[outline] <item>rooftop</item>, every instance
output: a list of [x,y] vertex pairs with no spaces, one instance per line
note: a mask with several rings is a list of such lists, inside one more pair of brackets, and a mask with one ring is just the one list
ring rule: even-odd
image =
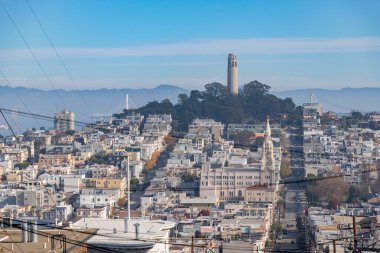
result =
[[169,234],[169,230],[175,226],[175,222],[165,221],[156,221],[136,219],[132,219],[128,221],[128,232],[124,234],[124,219],[106,219],[88,218],[84,218],[73,224],[73,228],[78,229],[85,229],[87,228],[98,229],[97,235],[88,240],[89,243],[100,243],[106,240],[114,242],[121,241],[131,240],[132,241],[136,238],[135,233],[135,225],[136,223],[140,224],[139,229],[139,240],[146,240],[148,241],[166,239]]
[[[68,251],[79,247],[73,244],[75,240],[76,241],[84,242],[85,241],[92,236],[92,233],[96,233],[96,229],[87,229],[80,231],[73,231],[71,230],[57,229],[39,230],[38,238],[38,242],[32,243],[22,243],[22,233],[21,229],[4,229],[0,231],[1,247],[3,253],[19,252],[38,253],[45,253],[52,252],[52,240],[47,238],[56,235],[62,235],[66,236],[67,240],[66,246]],[[54,252],[62,252],[62,249],[58,249],[56,246]],[[59,244],[57,241],[55,245]]]

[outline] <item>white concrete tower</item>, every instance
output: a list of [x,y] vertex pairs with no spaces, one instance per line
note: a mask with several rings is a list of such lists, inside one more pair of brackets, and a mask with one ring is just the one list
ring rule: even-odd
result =
[[238,94],[238,74],[237,59],[236,54],[234,54],[230,53],[228,56],[228,61],[227,80],[227,88],[229,93],[236,95]]

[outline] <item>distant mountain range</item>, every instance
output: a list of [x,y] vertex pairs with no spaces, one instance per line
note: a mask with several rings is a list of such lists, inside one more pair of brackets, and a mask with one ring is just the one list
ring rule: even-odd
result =
[[[75,112],[76,120],[90,122],[94,120],[91,116],[103,114],[110,115],[113,113],[121,112],[125,105],[125,95],[129,94],[129,102],[130,108],[136,108],[154,100],[161,101],[168,98],[172,103],[176,103],[178,94],[184,93],[188,94],[190,90],[171,85],[160,85],[151,89],[108,89],[86,90],[62,90],[50,91],[21,87],[12,88],[8,86],[0,86],[0,106],[5,108],[51,116],[65,108]],[[290,97],[298,105],[309,101],[310,94],[316,95],[317,101],[322,104],[325,111],[330,110],[338,112],[350,112],[351,110],[370,111],[380,111],[380,88],[346,88],[338,90],[318,89],[307,89],[293,90],[271,93],[281,98]],[[53,126],[53,122],[37,121],[19,116],[13,115],[9,119],[18,126],[18,133],[28,127]],[[0,118],[0,125],[4,124],[3,119]],[[61,97],[66,106],[63,105],[60,99]]]
[[[151,89],[141,88],[143,89],[111,89],[83,90],[43,90],[32,88],[18,87],[12,88],[8,86],[0,86],[0,107],[26,112],[31,112],[49,116],[53,116],[57,112],[66,109],[75,112],[75,119],[79,121],[94,122],[92,116],[98,115],[108,115],[121,112],[125,107],[125,97],[128,93],[130,108],[137,108],[153,100],[161,101],[168,98],[172,103],[176,103],[178,94],[190,92],[188,90],[176,86],[163,84]],[[29,118],[23,118],[12,114],[11,120],[19,126],[19,132],[28,127],[39,127],[44,126],[49,127],[53,127],[53,122],[39,121],[32,120]],[[0,125],[4,123],[0,116]]]
[[305,89],[293,90],[278,92],[271,92],[275,95],[282,98],[288,97],[292,98],[296,105],[300,105],[305,102],[310,102],[310,95],[314,94],[318,103],[322,104],[324,111],[328,111],[329,110],[337,112],[344,113],[349,112],[353,110],[357,110],[363,112],[380,111],[380,88],[344,88],[339,90],[321,89]]

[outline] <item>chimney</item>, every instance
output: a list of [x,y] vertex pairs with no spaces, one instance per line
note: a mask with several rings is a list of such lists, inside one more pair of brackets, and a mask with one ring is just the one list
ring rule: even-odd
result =
[[124,218],[124,233],[128,233],[128,218]]
[[22,241],[23,243],[27,243],[28,241],[28,221],[24,220],[24,222],[23,220],[21,225],[22,233]]
[[136,223],[134,224],[135,228],[135,234],[136,238],[134,239],[139,240],[139,228],[140,224],[139,223]]
[[37,220],[33,220],[35,221],[31,221],[30,226],[31,224],[31,242],[35,243],[38,242],[38,227]]

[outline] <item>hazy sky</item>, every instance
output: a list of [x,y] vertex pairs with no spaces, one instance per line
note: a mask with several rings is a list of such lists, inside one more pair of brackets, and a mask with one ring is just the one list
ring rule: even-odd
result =
[[[49,43],[25,0],[0,0],[17,26],[50,79],[54,87],[68,89],[82,88],[119,87],[137,88],[142,87],[153,87],[159,84],[172,84],[191,89],[201,89],[205,83],[216,81],[226,84],[227,53],[237,52],[239,64],[239,84],[253,80],[258,80],[272,86],[273,90],[282,90],[312,87],[337,89],[343,87],[380,87],[380,0],[312,0],[210,1],[161,1],[155,0],[149,1],[63,0],[28,0],[31,6],[76,82],[77,87],[71,81]],[[0,69],[13,85],[51,89],[50,85],[1,5],[0,6]],[[0,75],[0,85],[6,85],[5,79]]]

